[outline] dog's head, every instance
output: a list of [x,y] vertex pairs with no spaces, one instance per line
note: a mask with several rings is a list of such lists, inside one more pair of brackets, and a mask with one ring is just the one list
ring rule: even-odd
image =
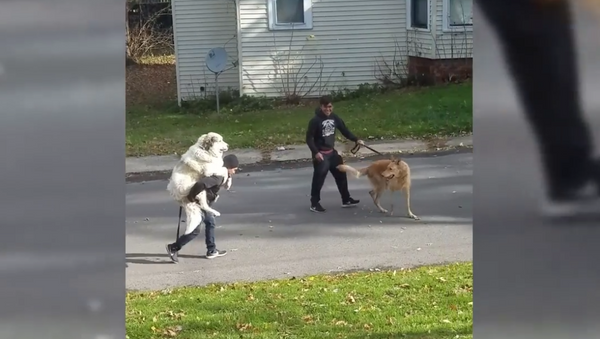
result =
[[390,180],[396,177],[399,177],[401,173],[402,168],[401,163],[401,159],[392,157],[392,158],[386,169],[382,172],[382,175],[385,179]]
[[212,132],[203,135],[198,138],[197,144],[207,151],[214,154],[216,156],[222,157],[224,152],[228,151],[228,145],[223,139],[223,138],[220,134]]

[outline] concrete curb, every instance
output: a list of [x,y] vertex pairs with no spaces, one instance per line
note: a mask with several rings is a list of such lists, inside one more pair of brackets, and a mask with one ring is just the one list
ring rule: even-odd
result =
[[[432,151],[439,151],[445,149],[459,147],[472,147],[472,136],[466,136],[462,137],[440,139],[433,141],[408,140],[389,142],[368,142],[366,143],[378,151],[385,154],[391,154],[414,153]],[[240,165],[246,165],[269,162],[283,162],[309,160],[311,156],[306,145],[287,145],[284,150],[277,150],[265,153],[254,149],[244,149],[232,150],[227,153],[235,153],[240,161]],[[171,171],[179,159],[179,155],[169,155],[165,156],[155,156],[135,158],[136,157],[126,157],[126,175],[142,173]],[[356,155],[357,158],[365,157],[373,155],[375,153],[363,147]],[[351,156],[349,152],[345,151],[344,156]],[[344,149],[340,146],[340,150]]]

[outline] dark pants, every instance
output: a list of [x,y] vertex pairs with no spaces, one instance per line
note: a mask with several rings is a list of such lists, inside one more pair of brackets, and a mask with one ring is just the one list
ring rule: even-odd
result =
[[567,1],[523,0],[480,0],[478,4],[498,35],[528,119],[538,141],[551,196],[580,185],[588,178],[588,172],[591,168],[591,158],[592,148],[591,137],[583,118],[579,95],[579,83],[570,9]]
[[342,203],[347,202],[350,198],[350,194],[348,188],[348,183],[346,173],[339,171],[336,167],[342,163],[342,158],[335,150],[328,154],[323,154],[323,161],[319,161],[313,158],[313,165],[314,169],[311,188],[311,204],[315,204],[321,201],[320,193],[328,173],[330,171],[335,180],[338,189],[341,195]]
[[[203,222],[205,226],[205,241],[207,248],[208,253],[216,249],[215,238],[215,229],[216,223],[213,215],[209,213],[203,212]],[[200,225],[198,225],[192,232],[186,235],[181,235],[177,240],[172,246],[173,250],[178,251],[184,246],[199,235],[200,231]]]

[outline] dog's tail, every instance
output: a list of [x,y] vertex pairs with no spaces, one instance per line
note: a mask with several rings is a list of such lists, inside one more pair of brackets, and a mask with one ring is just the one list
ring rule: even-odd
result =
[[368,167],[367,167],[360,169],[356,169],[348,165],[339,165],[338,164],[337,169],[343,172],[349,173],[357,178],[359,178],[362,176],[366,175],[368,170]]

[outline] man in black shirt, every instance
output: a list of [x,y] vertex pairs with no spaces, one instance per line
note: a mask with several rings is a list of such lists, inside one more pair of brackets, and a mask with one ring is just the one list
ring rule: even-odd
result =
[[351,198],[348,188],[347,178],[346,174],[338,170],[337,166],[342,164],[342,158],[335,149],[335,137],[336,129],[339,129],[343,136],[350,140],[360,144],[364,143],[350,132],[340,117],[333,113],[332,99],[328,96],[323,96],[320,100],[320,107],[316,109],[315,116],[309,121],[306,137],[306,142],[312,154],[314,171],[312,180],[311,195],[311,205],[310,210],[314,212],[326,212],[320,203],[320,193],[328,172],[331,172],[334,178],[342,199],[342,207],[350,207],[355,206],[361,201]]
[[599,199],[597,191],[590,195],[585,191],[589,183],[598,191],[600,184],[600,171],[598,160],[594,159],[592,138],[583,115],[579,94],[579,84],[573,27],[569,4],[567,0],[481,0],[479,4],[484,15],[488,18],[500,41],[528,119],[532,127],[539,145],[548,186],[549,203],[545,211],[548,216],[568,216],[583,211],[582,207],[590,206],[586,202]]
[[[236,173],[239,163],[236,155],[228,155],[223,158],[224,165],[228,170],[228,178],[216,176],[205,177],[198,181],[190,190],[188,197],[189,202],[198,202],[197,197],[201,192],[205,191],[208,204],[211,205],[216,202],[219,196],[218,193],[222,187],[227,183],[227,179]],[[215,229],[216,225],[214,215],[202,210],[203,217],[203,221],[205,225],[205,240],[207,248],[206,258],[210,259],[226,255],[227,251],[217,249],[215,242]],[[191,233],[180,236],[175,243],[165,245],[167,252],[173,262],[178,263],[178,253],[183,247],[197,236],[200,232],[200,223]]]

